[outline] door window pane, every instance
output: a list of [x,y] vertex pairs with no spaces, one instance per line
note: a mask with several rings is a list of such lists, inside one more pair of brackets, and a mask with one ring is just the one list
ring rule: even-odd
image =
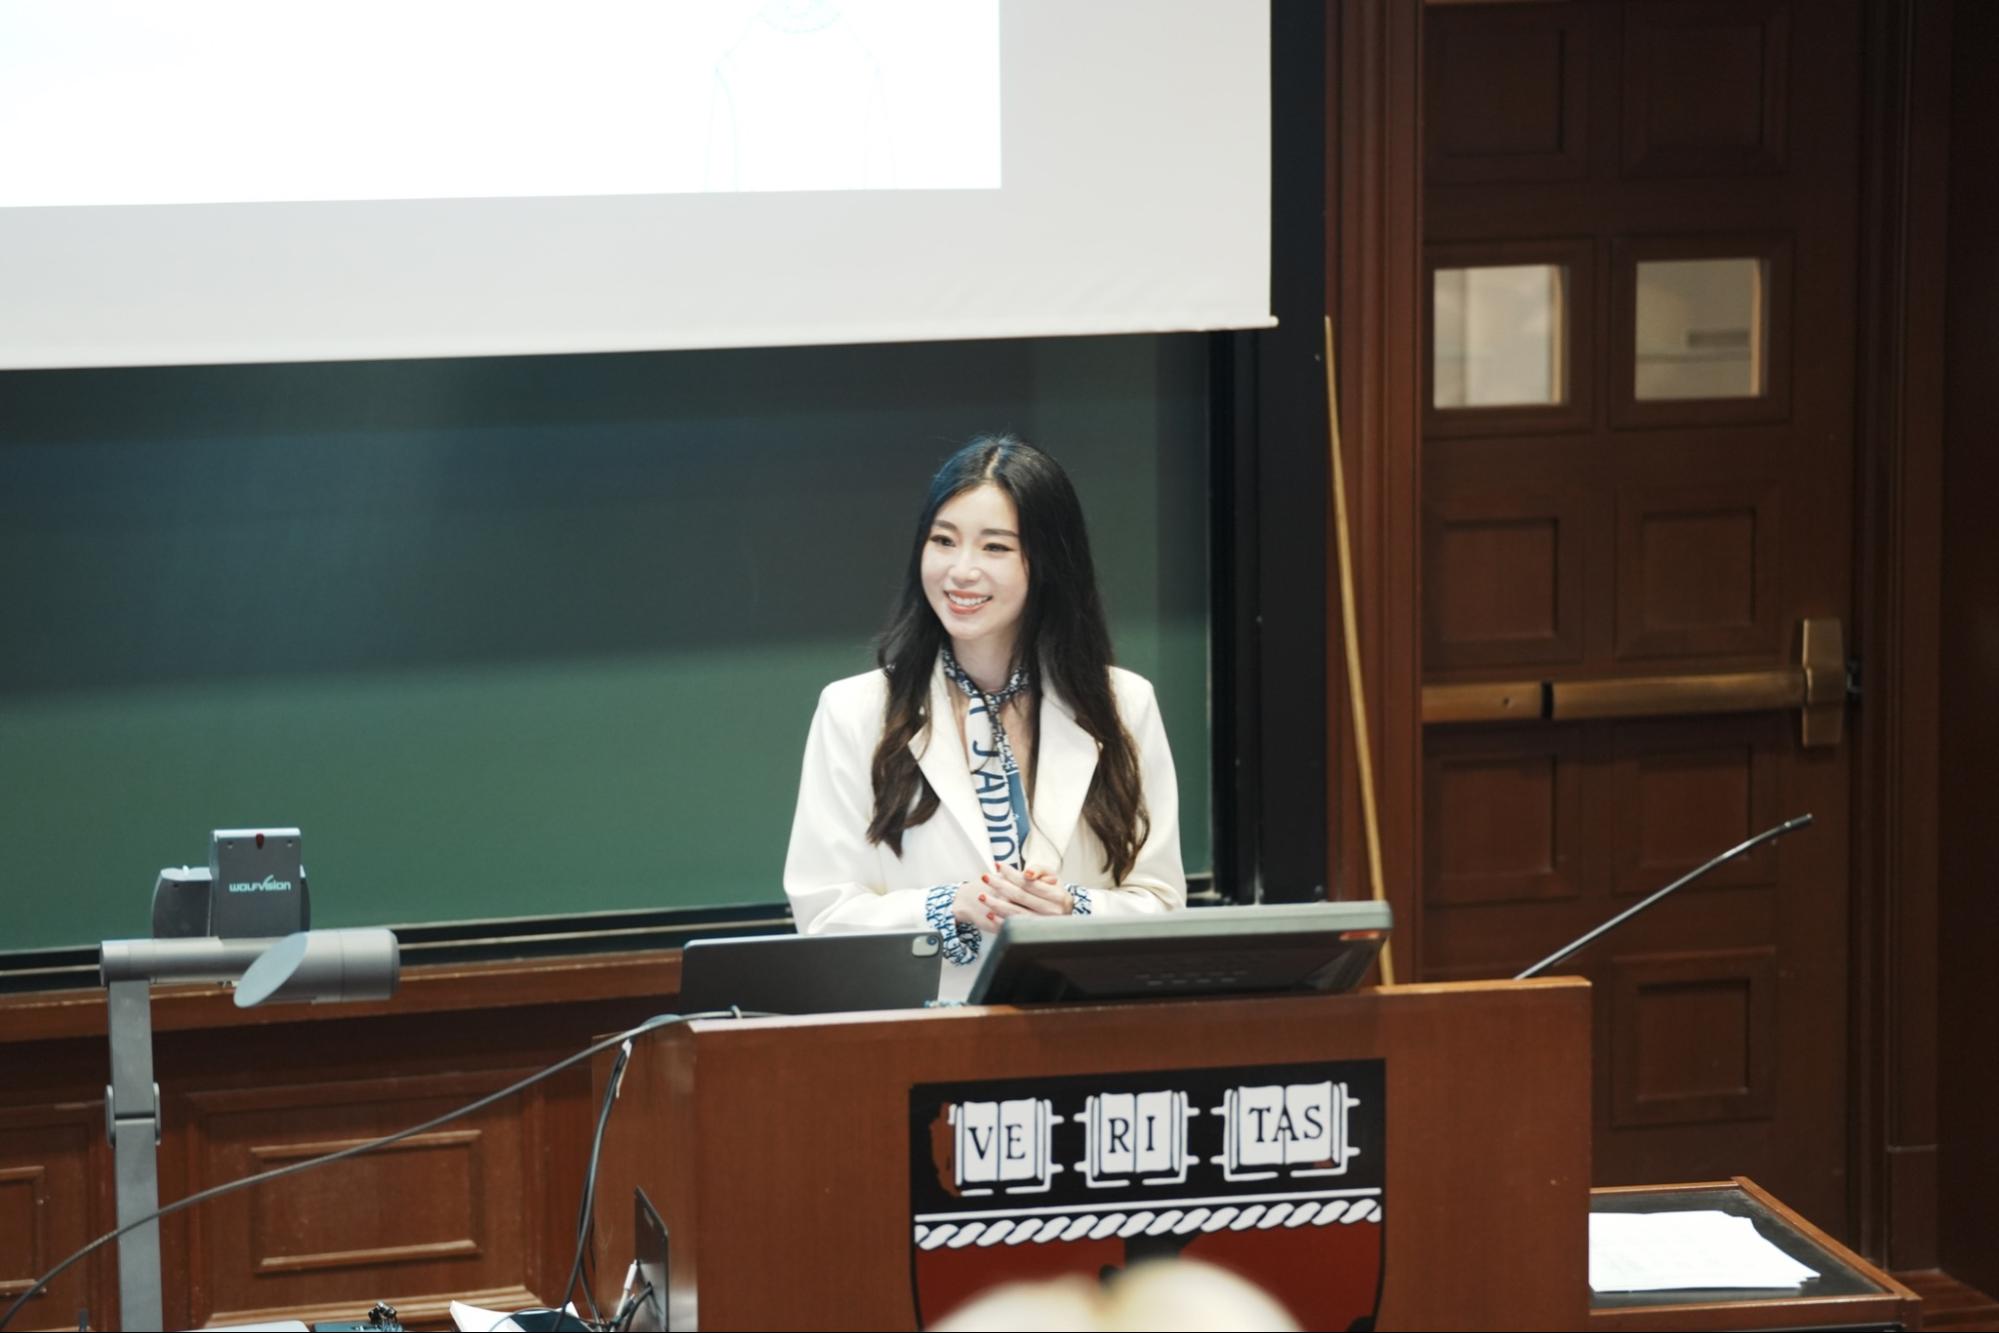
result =
[[1767,390],[1767,261],[1758,258],[1640,261],[1636,266],[1636,316],[1634,394],[1640,400],[1761,397]]
[[1436,269],[1433,278],[1433,406],[1439,409],[1560,404],[1566,401],[1564,311],[1567,271],[1563,265],[1534,264]]

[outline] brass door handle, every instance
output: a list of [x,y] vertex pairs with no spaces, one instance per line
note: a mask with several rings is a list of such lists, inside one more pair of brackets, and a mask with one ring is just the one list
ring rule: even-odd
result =
[[1798,660],[1790,666],[1763,671],[1561,680],[1523,680],[1426,685],[1422,692],[1422,718],[1424,725],[1537,720],[1567,720],[1750,712],[1799,708],[1803,746],[1836,746],[1842,738],[1846,687],[1846,664],[1842,624],[1836,617],[1808,618],[1800,623]]

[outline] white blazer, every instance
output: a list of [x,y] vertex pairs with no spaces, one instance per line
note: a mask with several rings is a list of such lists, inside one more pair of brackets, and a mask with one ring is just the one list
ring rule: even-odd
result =
[[[929,714],[934,723],[910,744],[922,772],[941,800],[932,819],[904,831],[901,855],[866,840],[873,807],[871,761],[883,729],[887,678],[879,671],[834,682],[823,690],[809,734],[783,882],[800,933],[926,928],[927,892],[939,885],[975,880],[992,869],[990,847],[970,776],[970,764],[954,728],[936,722],[954,716],[950,687],[940,664],[933,673]],[[1043,687],[1026,865],[1054,872],[1062,882],[1089,888],[1095,915],[1156,913],[1183,907],[1186,899],[1177,820],[1177,782],[1152,685],[1130,671],[1110,669],[1120,719],[1136,744],[1150,829],[1133,867],[1122,883],[1111,882],[1102,847],[1080,814],[1098,759],[1096,742],[1076,721],[1065,700]],[[990,937],[987,932],[971,962],[941,964],[939,999],[963,999]]]

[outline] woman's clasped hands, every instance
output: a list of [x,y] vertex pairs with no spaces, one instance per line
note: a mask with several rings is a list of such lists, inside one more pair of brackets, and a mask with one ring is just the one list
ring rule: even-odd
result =
[[986,930],[995,930],[1007,917],[1024,915],[1063,916],[1073,914],[1073,898],[1051,871],[1030,867],[1023,871],[999,863],[977,881],[961,884],[954,906],[959,920]]

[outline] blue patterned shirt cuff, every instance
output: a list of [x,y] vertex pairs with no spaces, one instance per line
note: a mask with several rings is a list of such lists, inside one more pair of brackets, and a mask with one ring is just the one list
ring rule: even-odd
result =
[[927,922],[938,934],[942,942],[941,951],[946,962],[962,966],[977,962],[981,941],[980,932],[972,926],[956,921],[952,910],[958,885],[944,884],[929,889],[926,899],[925,914]]
[[1073,915],[1082,916],[1092,915],[1093,903],[1090,888],[1075,884],[1068,884],[1064,886],[1071,899]]

